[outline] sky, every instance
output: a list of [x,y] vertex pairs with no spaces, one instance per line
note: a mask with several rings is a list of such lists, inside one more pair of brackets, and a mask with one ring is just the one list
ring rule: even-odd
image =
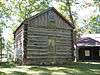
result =
[[[93,0],[78,0],[76,1],[80,3],[81,4],[77,4],[72,10],[74,11],[77,10],[78,12],[78,16],[80,20],[80,23],[82,19],[87,19],[85,20],[89,19],[92,15],[95,15],[94,11],[96,10],[95,6],[93,6]],[[13,33],[11,29],[7,28],[9,29],[4,29],[4,31],[3,36],[5,40],[9,39],[13,37],[12,33]],[[56,8],[57,10],[59,6],[59,3],[54,0],[50,3],[50,6],[52,6]],[[87,8],[80,8],[78,7],[85,4],[88,4],[84,6]],[[16,23],[16,19],[14,16],[14,20]],[[13,21],[9,21],[9,23],[7,24],[9,24]],[[13,16],[12,15],[12,17],[13,17]]]

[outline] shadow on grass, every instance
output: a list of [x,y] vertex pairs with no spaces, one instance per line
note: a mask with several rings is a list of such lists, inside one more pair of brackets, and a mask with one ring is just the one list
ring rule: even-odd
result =
[[[63,72],[67,74],[65,75],[69,74],[67,75],[100,75],[100,64],[96,64],[84,63],[73,63],[71,64],[72,63],[68,64],[62,67],[64,68],[60,69],[55,69],[51,70],[46,67],[41,66],[37,67],[39,66],[35,67],[28,68],[31,70],[38,71],[44,71],[44,73],[47,72],[48,74],[39,74],[42,75],[49,75],[53,72]],[[52,68],[54,67],[50,66],[48,66]],[[59,67],[58,66],[58,68],[59,68]]]
[[[73,69],[73,72],[72,70],[71,75],[76,75],[74,74],[79,75],[100,75],[100,64],[96,64],[84,63],[76,63],[72,64],[66,65],[66,68]],[[63,70],[63,72],[66,72],[66,70]],[[94,70],[99,70],[97,71],[92,71]]]
[[51,75],[51,73],[47,72],[43,72],[39,73],[39,75]]
[[[52,75],[52,72],[63,72],[67,74],[71,74],[68,72],[66,72],[69,70],[64,69],[52,70],[47,69],[46,67],[41,66],[37,67],[39,66],[35,67],[28,68],[31,70],[36,71],[44,71],[38,74],[41,75]],[[49,66],[49,67],[53,68],[50,66]],[[65,71],[65,70],[66,70],[66,71]]]
[[4,72],[0,72],[0,75],[8,75]]
[[9,74],[10,75],[30,75],[25,72],[14,71],[13,73]]
[[82,69],[80,68],[84,69],[82,68],[87,69],[85,68],[94,69],[100,69],[100,64],[96,64],[86,63],[72,63],[74,64],[70,64],[66,65],[66,67],[73,68],[77,68]]
[[50,71],[46,68],[40,67],[36,66],[38,67],[33,67],[29,68],[29,70],[40,71],[40,70],[43,71]]
[[30,68],[29,69],[29,70],[38,71],[42,71],[44,72],[40,72],[39,75],[51,75],[51,70],[47,69],[48,68],[38,67],[32,67]]

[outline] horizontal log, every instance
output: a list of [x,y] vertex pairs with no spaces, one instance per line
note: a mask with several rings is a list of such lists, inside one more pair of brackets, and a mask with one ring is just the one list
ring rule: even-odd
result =
[[66,38],[67,37],[69,36],[70,38],[71,34],[72,33],[67,33],[66,31],[66,34],[64,33],[50,32],[42,32],[44,33],[38,32],[40,33],[34,32],[30,32],[26,35],[31,36],[36,36],[40,35],[38,36],[42,35],[41,36],[54,35],[61,37],[61,36]]
[[64,52],[73,51],[71,49],[56,49],[56,52]]
[[67,31],[53,29],[39,29],[29,28],[27,32],[29,33],[27,34],[37,33],[44,34],[45,33],[49,33],[60,34],[67,35],[67,34],[71,35],[71,30],[65,30]]
[[48,40],[44,40],[40,39],[39,40],[37,39],[36,39],[32,40],[34,39],[30,39],[26,42],[31,43],[35,43],[39,44],[44,43],[42,44],[47,44]]
[[36,49],[32,48],[34,49],[30,48],[27,48],[27,51],[47,51],[49,49]]
[[39,55],[39,56],[42,55],[47,55],[47,53],[39,52],[32,52],[30,53],[30,52],[26,54],[28,55],[34,55],[32,56]]
[[28,43],[27,47],[28,45],[28,48],[32,49],[29,47],[49,47],[47,46],[49,45],[45,44],[40,43],[42,44],[34,43]]
[[65,32],[68,31],[66,32],[73,30],[71,29],[63,29],[59,28],[53,29],[41,28],[29,27],[28,26],[28,30],[32,30],[36,31],[40,30],[38,31],[60,31]]
[[47,56],[40,56],[42,57],[38,56],[27,56],[27,58],[35,59],[40,58],[47,58]]
[[45,47],[41,46],[27,46],[27,48],[34,49],[47,49],[49,47],[43,46]]

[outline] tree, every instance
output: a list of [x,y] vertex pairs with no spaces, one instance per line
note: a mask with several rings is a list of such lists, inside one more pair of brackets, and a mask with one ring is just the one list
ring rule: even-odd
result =
[[4,42],[3,44],[4,40],[1,34],[2,32],[2,28],[0,26],[0,58],[2,63],[2,51],[4,48]]
[[72,8],[71,8],[73,4],[75,1],[73,0],[61,0],[57,1],[62,3],[59,4],[59,9],[61,13],[67,17],[67,19],[69,19],[73,25],[74,23],[74,17],[73,13]]
[[89,21],[90,26],[92,27],[91,30],[95,32],[93,33],[100,33],[100,16],[98,15],[96,16],[91,17],[91,19]]
[[[86,32],[91,34],[94,33],[100,33],[100,23],[99,25],[100,21],[100,15],[97,13],[100,11],[100,7],[98,7],[98,3],[100,6],[100,2],[96,2],[100,0],[94,0],[94,5],[92,5],[96,8],[94,12],[96,14],[92,15],[91,16],[88,20],[83,20],[86,25],[84,27],[85,31],[84,29],[84,34]],[[99,9],[99,10],[98,11],[98,9]]]
[[[27,18],[30,18],[28,17],[32,16],[37,13],[43,11],[41,10],[47,9],[51,0],[8,0],[4,1],[0,1],[0,23],[1,27],[0,28],[2,27],[3,29],[7,29],[8,28],[12,30],[13,31],[10,33],[8,33],[12,35],[8,37],[10,37],[10,39],[8,38],[5,42],[5,49],[7,50],[11,50],[12,43],[13,44],[14,44],[12,36],[13,36],[13,33],[12,32],[16,30],[15,29],[19,26],[21,22]],[[0,36],[1,38],[1,35],[3,32],[4,31],[0,32],[1,33]],[[1,43],[2,43],[0,40],[0,45],[1,47]],[[2,46],[1,48],[3,48]]]
[[[15,0],[11,0],[10,2],[12,5],[10,6],[13,6],[14,10],[12,10],[15,16],[17,16],[18,19],[19,17],[18,21],[20,22],[25,19],[30,17],[31,16],[35,13],[37,13],[43,10],[44,9],[48,8],[48,5],[50,0],[17,0],[19,1]],[[17,11],[17,12],[16,13],[16,11]]]

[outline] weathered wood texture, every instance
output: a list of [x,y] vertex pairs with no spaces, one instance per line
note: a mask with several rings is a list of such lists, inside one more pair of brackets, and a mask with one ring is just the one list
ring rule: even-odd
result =
[[24,37],[23,39],[24,31],[23,26],[21,26],[14,35],[15,39],[15,45],[14,46],[16,54],[16,61],[20,62],[21,64],[23,60],[22,61],[23,57],[24,51],[23,53],[24,49],[23,43]]
[[65,20],[64,21],[62,17],[58,15],[58,13],[51,9],[44,13],[39,15],[39,16],[29,18],[27,22],[25,23],[24,24],[24,52],[23,50],[24,54],[23,59],[24,64],[44,64],[42,63],[48,64],[53,63],[51,64],[55,63],[54,64],[60,63],[61,64],[67,62],[69,60],[73,60],[73,29]]

